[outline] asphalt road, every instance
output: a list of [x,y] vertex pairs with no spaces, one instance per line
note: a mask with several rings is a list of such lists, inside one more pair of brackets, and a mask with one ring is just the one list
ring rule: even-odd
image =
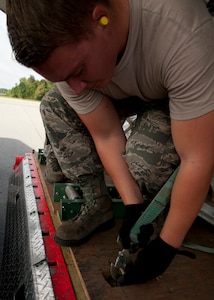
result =
[[9,178],[12,172],[12,168],[15,162],[15,157],[30,152],[39,148],[43,148],[45,136],[45,133],[39,110],[39,106],[40,102],[36,101],[30,101],[22,100],[0,97],[0,266],[1,264],[5,225],[5,219],[7,200],[8,186]]

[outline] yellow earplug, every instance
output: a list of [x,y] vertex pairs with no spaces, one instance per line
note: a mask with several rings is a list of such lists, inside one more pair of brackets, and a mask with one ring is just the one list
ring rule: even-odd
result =
[[105,16],[104,16],[100,18],[99,23],[101,26],[106,26],[107,25],[109,21],[107,17]]

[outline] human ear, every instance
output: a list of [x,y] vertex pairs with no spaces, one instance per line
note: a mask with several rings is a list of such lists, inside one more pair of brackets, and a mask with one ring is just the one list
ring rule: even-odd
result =
[[108,11],[105,7],[100,5],[96,5],[94,9],[93,8],[92,17],[93,21],[94,21],[99,25],[103,27],[107,26],[109,22]]

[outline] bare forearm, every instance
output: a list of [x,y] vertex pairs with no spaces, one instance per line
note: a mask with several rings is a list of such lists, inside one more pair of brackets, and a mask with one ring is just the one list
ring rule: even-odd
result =
[[175,146],[181,160],[180,168],[173,189],[171,199],[170,210],[161,233],[163,240],[172,246],[179,247],[182,243],[185,236],[196,217],[206,197],[214,170],[214,160],[213,156],[214,146],[214,137],[213,139],[214,125],[213,120],[214,116],[214,111],[195,119],[182,121],[172,120],[172,133]]
[[128,167],[125,161],[122,156],[122,154],[125,150],[126,143],[126,139],[122,129],[120,120],[111,101],[107,96],[103,96],[103,100],[97,108],[88,115],[80,115],[80,117],[90,132],[95,144],[97,151],[102,162],[106,170],[111,177],[115,184],[117,189],[121,196],[125,205],[130,204],[135,204],[143,202],[141,193],[137,183],[135,181],[128,169]]
[[124,137],[120,136],[121,137],[112,137],[104,141],[96,143],[97,150],[99,155],[106,170],[113,180],[116,187],[122,198],[125,205],[130,204],[134,204],[143,202],[141,193],[138,185],[135,181],[128,169],[128,167],[125,161],[122,156],[125,148],[125,142],[126,142]]
[[162,239],[171,245],[177,248],[181,245],[189,229],[197,216],[206,197],[210,184],[213,172],[211,167],[193,165],[182,166],[181,163],[180,169],[175,182],[173,189],[171,200],[170,209],[166,220],[162,230],[161,235]]

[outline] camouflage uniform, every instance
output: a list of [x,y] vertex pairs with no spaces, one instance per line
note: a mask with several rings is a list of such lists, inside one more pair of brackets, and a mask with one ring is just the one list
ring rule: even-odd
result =
[[[139,99],[134,97],[114,102],[114,105],[121,119],[121,124],[128,116],[137,114],[133,130],[127,141],[125,153],[122,155],[126,161],[133,176],[139,184],[145,196],[154,196],[170,175],[179,163],[179,158],[175,150],[172,140],[168,105],[168,101],[146,103]],[[73,182],[78,182],[86,178],[91,174],[99,174],[103,172],[103,167],[97,153],[92,139],[88,131],[75,112],[63,98],[55,85],[42,100],[40,108],[47,136],[64,175]]]

